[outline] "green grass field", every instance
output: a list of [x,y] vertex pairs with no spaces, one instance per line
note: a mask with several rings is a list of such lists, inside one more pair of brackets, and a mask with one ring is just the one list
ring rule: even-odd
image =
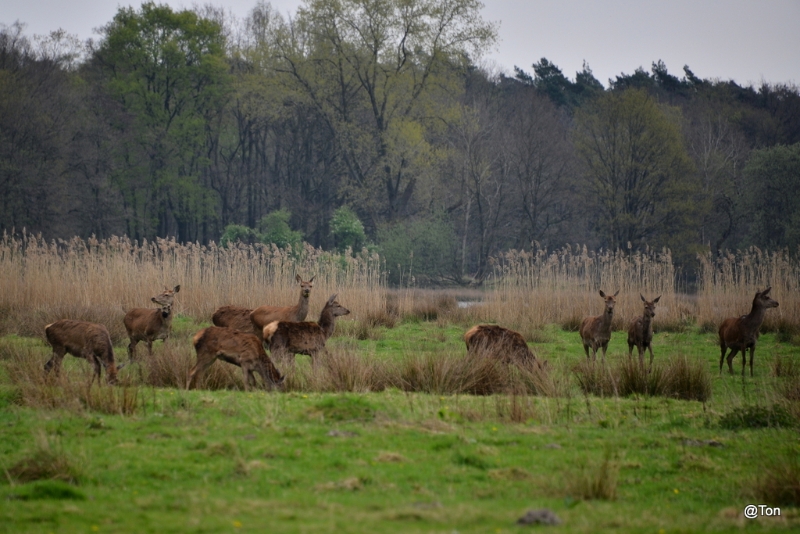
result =
[[[0,467],[5,471],[0,490],[0,532],[517,532],[546,528],[554,532],[679,532],[793,530],[800,528],[798,501],[764,502],[764,487],[783,483],[777,473],[787,473],[788,485],[799,483],[800,436],[797,423],[798,404],[780,393],[800,381],[795,371],[800,347],[763,334],[756,349],[755,378],[741,377],[741,356],[734,361],[736,375],[718,374],[719,352],[713,333],[657,333],[653,344],[657,364],[679,356],[704,363],[710,373],[712,395],[706,403],[646,395],[603,398],[582,394],[572,371],[584,358],[578,334],[551,327],[534,333],[532,347],[560,381],[559,397],[516,395],[441,395],[388,389],[369,393],[198,391],[140,386],[101,389],[118,396],[133,395],[133,414],[111,415],[88,408],[30,408],[11,377],[22,356],[40,368],[50,355],[42,339],[0,337]],[[339,335],[328,343],[332,352],[348,351],[367,359],[391,361],[422,353],[431,355],[463,353],[463,327],[432,322],[402,322],[394,328],[375,327],[358,336],[356,325],[342,321]],[[550,508],[563,522],[555,527],[519,526],[515,522],[530,509]],[[154,351],[187,345],[198,325],[176,320],[174,337]],[[746,504],[780,505],[781,517],[744,518]],[[608,364],[628,357],[624,332],[613,333]],[[85,381],[89,364],[67,355],[64,374]],[[121,370],[120,377],[136,376],[136,365]],[[298,355],[298,369],[308,368],[308,358]],[[124,346],[115,347],[118,360],[123,360]],[[56,407],[61,386],[53,386]]]

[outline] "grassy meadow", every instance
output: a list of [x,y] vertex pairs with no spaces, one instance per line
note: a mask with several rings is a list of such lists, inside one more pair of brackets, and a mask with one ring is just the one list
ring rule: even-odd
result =
[[[339,256],[308,249],[291,254],[262,247],[212,248],[163,242],[138,245],[122,239],[98,242],[45,243],[27,235],[24,239],[4,238],[0,252],[0,461],[0,532],[518,532],[539,528],[516,523],[529,510],[549,508],[561,519],[554,532],[792,531],[800,528],[800,298],[798,268],[787,256],[753,251],[705,263],[700,290],[689,296],[677,288],[668,252],[607,256],[571,250],[497,258],[495,275],[483,290],[386,290],[379,259],[368,254]],[[309,318],[314,319],[332,292],[353,313],[338,320],[327,358],[315,368],[300,355],[281,392],[244,392],[239,368],[217,361],[198,390],[185,390],[187,371],[195,363],[191,340],[219,305],[293,304],[299,297],[294,274],[315,278]],[[90,364],[67,355],[61,377],[45,377],[42,368],[50,355],[42,327],[61,317],[105,323],[111,333],[118,362],[127,361],[123,316],[127,308],[148,305],[150,295],[179,283],[172,337],[155,345],[152,359],[139,344],[140,361],[120,370],[118,387],[91,385]],[[747,313],[754,292],[769,285],[780,307],[768,311],[755,354],[755,377],[741,376],[741,355],[734,360],[735,375],[720,372],[715,327],[724,317]],[[539,360],[547,360],[546,373],[466,356],[462,333],[477,322],[495,322],[521,331]],[[576,329],[581,318],[603,311],[598,289],[621,291],[606,366],[587,364]],[[648,298],[663,295],[654,320],[654,371],[646,375],[628,360],[625,325],[641,311],[640,292]],[[742,512],[748,503],[780,507],[782,515],[747,519]]]

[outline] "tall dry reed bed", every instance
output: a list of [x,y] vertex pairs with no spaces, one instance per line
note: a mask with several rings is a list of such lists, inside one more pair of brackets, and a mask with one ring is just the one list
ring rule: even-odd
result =
[[214,245],[180,244],[170,240],[138,243],[126,238],[93,239],[50,242],[23,232],[22,236],[3,235],[0,245],[0,332],[41,336],[45,325],[63,317],[105,323],[117,344],[126,337],[121,319],[128,308],[150,306],[150,298],[165,286],[182,285],[175,307],[177,314],[191,317],[197,322],[208,322],[216,307],[227,304],[254,307],[264,304],[291,305],[299,298],[295,275],[315,276],[309,319],[314,321],[326,299],[335,292],[352,313],[347,320],[359,323],[360,337],[368,337],[375,326],[390,326],[407,317],[468,325],[489,321],[519,330],[530,340],[543,325],[556,324],[575,331],[583,318],[603,311],[598,289],[613,292],[619,290],[613,328],[621,331],[642,309],[640,294],[650,299],[661,294],[654,322],[655,331],[681,330],[695,323],[712,330],[726,317],[747,313],[755,291],[771,285],[772,295],[781,305],[768,313],[763,329],[781,331],[787,340],[800,336],[800,262],[786,251],[765,253],[755,248],[714,259],[703,256],[697,295],[685,295],[677,285],[675,270],[669,250],[598,252],[568,247],[558,250],[510,251],[492,259],[494,270],[482,291],[470,290],[470,297],[482,300],[482,305],[459,309],[454,293],[414,289],[387,290],[381,257],[366,251],[355,255],[331,253],[305,245],[300,251],[282,250],[269,246],[240,244],[225,248]]
[[769,253],[753,248],[713,259],[710,254],[700,257],[697,295],[688,295],[678,284],[670,250],[620,251],[589,252],[585,247],[566,247],[560,250],[510,251],[493,259],[493,273],[488,284],[491,288],[486,297],[486,305],[473,309],[474,318],[480,321],[495,322],[529,332],[547,324],[557,324],[567,329],[577,330],[583,317],[602,313],[602,302],[597,289],[612,293],[620,289],[613,324],[613,330],[626,330],[629,322],[642,312],[641,294],[649,299],[661,295],[654,321],[656,331],[679,331],[694,323],[714,331],[724,318],[748,313],[756,291],[772,286],[771,296],[780,302],[780,307],[767,314],[762,330],[784,332],[787,339],[800,335],[800,260],[786,250]]
[[314,319],[331,293],[340,293],[340,298],[357,317],[387,309],[379,256],[365,252],[355,255],[330,253],[308,246],[296,252],[263,245],[236,245],[226,248],[213,245],[179,244],[172,240],[139,243],[123,238],[60,241],[47,243],[39,237],[26,234],[16,237],[5,234],[0,245],[0,333],[14,332],[24,335],[41,335],[44,325],[61,318],[79,319],[106,324],[116,342],[125,337],[122,319],[126,310],[135,307],[151,307],[150,298],[167,286],[182,285],[180,295],[176,298],[175,309],[179,315],[187,315],[199,322],[209,321],[216,307],[227,304],[254,307],[265,304],[290,305],[297,301],[299,294],[294,275],[300,274],[306,279],[315,276],[309,318]]

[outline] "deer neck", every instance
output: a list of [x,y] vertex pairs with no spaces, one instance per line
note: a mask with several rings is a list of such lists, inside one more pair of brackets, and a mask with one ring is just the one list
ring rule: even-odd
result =
[[742,323],[750,330],[755,331],[759,329],[765,318],[766,308],[763,307],[754,302],[750,313],[742,318]]
[[305,296],[301,293],[297,306],[297,320],[303,320],[307,316],[309,305],[309,297]]
[[601,321],[601,327],[603,331],[611,330],[610,329],[613,317],[613,309],[611,310],[607,310],[603,313]]
[[335,317],[329,308],[326,306],[322,311],[318,323],[324,334],[326,339],[330,338],[334,332],[335,324]]

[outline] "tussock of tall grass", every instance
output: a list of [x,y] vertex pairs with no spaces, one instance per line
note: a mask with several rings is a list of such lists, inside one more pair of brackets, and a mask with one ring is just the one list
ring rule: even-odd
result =
[[760,502],[773,506],[800,506],[800,454],[794,449],[785,449],[772,462],[763,467],[755,483],[749,483],[745,492],[750,493]]
[[568,496],[579,499],[590,500],[615,500],[617,495],[617,486],[619,470],[619,460],[608,448],[604,454],[603,460],[597,465],[591,465],[585,462],[579,466],[577,471],[569,475],[567,479],[567,488]]
[[624,358],[614,361],[608,360],[604,367],[600,361],[592,363],[588,360],[584,360],[573,368],[573,373],[580,388],[584,393],[602,397],[640,395],[659,396],[704,402],[710,399],[712,391],[711,376],[703,362],[690,360],[683,356],[676,356],[664,362],[656,362],[651,372],[641,368],[637,359]]
[[106,414],[123,415],[134,415],[142,409],[142,399],[137,386],[131,386],[129,380],[121,380],[119,387],[111,387],[102,382],[93,381],[93,369],[82,361],[77,365],[63,366],[60,376],[44,373],[42,359],[39,353],[28,349],[13,353],[7,360],[6,367],[9,378],[16,390],[15,401],[25,406],[50,409],[62,409],[74,412],[88,411]]
[[50,437],[42,431],[35,435],[35,447],[29,454],[5,469],[6,475],[16,483],[26,483],[41,480],[57,480],[74,484],[79,484],[85,477],[85,470],[81,462],[65,451],[58,440]]

